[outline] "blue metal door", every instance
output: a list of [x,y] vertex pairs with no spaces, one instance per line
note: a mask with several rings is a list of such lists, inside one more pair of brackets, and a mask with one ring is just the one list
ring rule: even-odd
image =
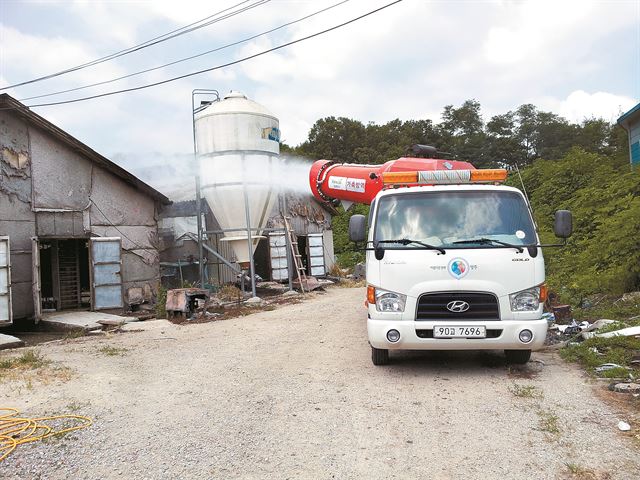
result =
[[123,308],[123,298],[121,268],[122,263],[121,256],[121,239],[118,237],[111,237],[99,238],[90,238],[91,271],[92,283],[92,310]]

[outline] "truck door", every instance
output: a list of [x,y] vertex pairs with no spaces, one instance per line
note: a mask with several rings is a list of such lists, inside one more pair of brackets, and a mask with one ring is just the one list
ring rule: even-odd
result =
[[90,239],[90,268],[92,291],[92,310],[123,308],[123,297],[121,269],[122,262],[121,257],[121,239],[118,237],[107,237],[103,238],[95,237]]
[[323,233],[317,233],[307,235],[307,248],[308,268],[310,276],[325,276],[326,272],[324,256],[324,250]]
[[10,325],[12,322],[12,303],[11,292],[10,251],[9,236],[2,236],[0,239],[0,326],[5,325]]
[[284,232],[274,232],[269,234],[269,249],[270,253],[271,275],[273,281],[280,281],[288,279],[288,267],[287,256],[288,254],[286,238]]

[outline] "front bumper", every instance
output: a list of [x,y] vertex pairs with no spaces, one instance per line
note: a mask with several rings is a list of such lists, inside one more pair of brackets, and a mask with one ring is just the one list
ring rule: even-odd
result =
[[[522,350],[539,350],[545,342],[548,325],[546,320],[517,320],[458,322],[396,320],[386,319],[374,319],[368,318],[367,324],[369,343],[374,347],[379,349],[402,350],[491,350],[495,349]],[[433,330],[434,325],[462,325],[485,326],[487,330],[497,337],[489,338],[455,338],[451,339],[433,338],[422,338],[428,335],[428,330]],[[519,340],[518,335],[524,329],[529,329],[533,334],[533,339],[528,343],[524,343]],[[387,340],[387,332],[393,328],[400,333],[400,341],[393,343]],[[421,333],[420,337],[417,330]]]

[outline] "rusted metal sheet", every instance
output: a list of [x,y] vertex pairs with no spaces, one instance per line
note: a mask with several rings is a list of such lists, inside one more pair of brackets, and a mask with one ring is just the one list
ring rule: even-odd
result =
[[168,290],[165,308],[167,312],[170,316],[177,314],[189,314],[195,311],[195,304],[197,299],[206,299],[210,296],[207,290],[195,288],[183,288],[181,289],[176,289]]

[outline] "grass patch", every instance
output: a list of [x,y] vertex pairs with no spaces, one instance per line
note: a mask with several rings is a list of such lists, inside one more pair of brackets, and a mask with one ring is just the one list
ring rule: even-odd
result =
[[351,279],[342,279],[334,285],[339,288],[354,288],[365,287],[366,285],[366,280],[364,279],[357,280]]
[[156,302],[156,318],[161,319],[167,318],[166,306],[167,294],[167,288],[162,286],[158,286],[158,292]]
[[572,310],[575,319],[579,321],[585,320],[592,321],[604,318],[618,320],[628,322],[632,324],[640,324],[640,318],[630,319],[640,316],[640,301],[636,300],[630,300],[624,301],[620,298],[608,296],[597,303],[597,299],[592,303],[596,304],[590,308],[576,308]]
[[567,473],[569,473],[571,477],[576,479],[585,480],[591,479],[595,480],[599,478],[610,478],[607,476],[603,477],[599,477],[593,470],[585,468],[577,464],[571,463],[565,463]]
[[538,388],[533,385],[522,385],[514,383],[510,388],[509,386],[509,391],[515,396],[521,398],[539,398],[543,396],[542,392]]
[[0,358],[0,381],[16,383],[17,386],[11,387],[18,390],[19,395],[24,387],[29,391],[34,387],[34,383],[49,384],[55,381],[67,381],[72,377],[72,372],[69,368],[62,366],[53,366],[52,362],[35,350],[27,350],[19,356]]
[[77,338],[81,337],[85,335],[85,332],[81,329],[73,329],[75,330],[71,330],[65,334],[63,338],[64,340],[68,340]]
[[559,419],[558,416],[551,412],[543,410],[538,410],[539,422],[539,430],[551,434],[556,435],[560,433]]
[[128,351],[128,349],[121,347],[108,346],[104,346],[100,348],[99,347],[98,352],[107,356],[125,356]]
[[244,297],[243,292],[239,288],[234,285],[226,284],[219,291],[216,296],[220,299],[224,301],[228,301],[240,303]]
[[35,350],[27,350],[21,355],[17,357],[8,358],[0,360],[0,370],[6,370],[18,368],[25,369],[37,369],[46,366],[51,363],[51,362]]
[[[593,337],[581,343],[569,345],[560,350],[560,354],[562,358],[568,361],[581,364],[586,367],[593,373],[595,367],[605,363],[614,363],[627,368],[634,356],[640,354],[640,339],[633,337],[616,336],[608,338]],[[600,375],[608,377],[615,376],[625,370],[623,376],[628,376],[627,369],[614,369],[606,372],[601,372]]]

